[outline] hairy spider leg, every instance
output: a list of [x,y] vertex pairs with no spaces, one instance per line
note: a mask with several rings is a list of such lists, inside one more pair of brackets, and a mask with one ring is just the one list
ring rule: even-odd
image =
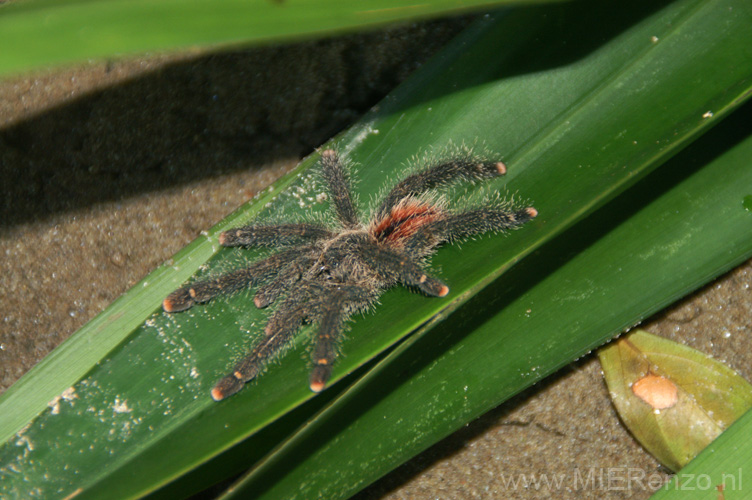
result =
[[167,312],[177,312],[189,309],[196,303],[206,302],[219,295],[230,293],[265,282],[277,273],[281,267],[285,266],[295,259],[309,247],[295,248],[274,254],[265,259],[256,262],[245,268],[222,275],[214,279],[196,282],[185,286],[175,291],[163,300],[163,309]]
[[311,306],[310,302],[289,295],[281,306],[271,317],[265,328],[265,335],[254,347],[249,355],[235,365],[233,372],[220,380],[211,391],[211,395],[214,400],[218,401],[238,392],[249,381],[256,377],[261,370],[267,360],[286,346],[295,334],[308,314],[307,308]]
[[274,279],[259,288],[254,297],[254,304],[259,308],[267,307],[283,294],[288,291],[291,286],[300,280],[302,276],[315,262],[318,257],[314,254],[306,256],[301,255],[292,262],[284,269],[280,271]]
[[407,254],[418,257],[426,254],[430,249],[447,240],[459,239],[481,233],[511,229],[521,225],[535,218],[539,212],[531,206],[523,209],[512,211],[481,208],[447,215],[440,219],[426,224],[414,232],[407,240],[405,247]]
[[295,223],[291,224],[267,225],[251,225],[230,229],[220,234],[219,239],[220,244],[227,247],[242,246],[269,246],[274,247],[284,245],[312,242],[332,237],[334,235],[326,228],[317,224],[305,223]]
[[420,265],[406,254],[389,249],[377,244],[363,244],[358,247],[359,253],[366,263],[375,271],[386,275],[405,285],[416,287],[430,296],[443,297],[448,294],[449,288],[444,282],[425,273]]
[[309,386],[312,392],[321,392],[325,387],[332,373],[332,366],[337,355],[336,348],[336,343],[342,330],[342,324],[348,318],[352,302],[360,303],[362,310],[374,300],[368,289],[354,286],[348,287],[338,287],[327,299],[323,304],[324,309],[321,318],[312,357],[314,366],[311,371],[309,379]]
[[407,196],[416,196],[428,190],[461,181],[471,181],[491,178],[506,174],[506,167],[503,162],[497,161],[484,162],[468,157],[464,158],[460,157],[434,166],[407,177],[401,181],[386,195],[376,212],[376,219],[382,219]]
[[359,226],[358,214],[353,202],[348,179],[342,164],[337,154],[334,150],[329,149],[322,152],[321,157],[322,175],[327,184],[329,193],[331,197],[335,212],[343,227],[351,229]]
[[[319,321],[323,326],[326,337],[322,349],[332,354],[330,366],[334,358],[334,342],[344,320],[347,316],[349,303],[357,300],[363,308],[374,299],[369,299],[369,291],[357,287],[327,287],[317,285],[309,287],[307,293],[288,296],[277,311],[271,317],[264,330],[265,336],[255,345],[250,354],[235,366],[232,373],[222,378],[211,391],[212,398],[218,401],[238,392],[249,381],[257,376],[267,361],[288,345],[306,319],[310,321]],[[324,387],[326,380],[321,381],[320,391]],[[329,359],[322,355],[316,359],[322,360]]]

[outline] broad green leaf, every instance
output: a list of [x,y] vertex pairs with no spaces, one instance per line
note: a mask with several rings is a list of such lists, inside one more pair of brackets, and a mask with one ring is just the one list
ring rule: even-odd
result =
[[425,18],[511,3],[511,0],[441,0],[417,4],[400,0],[309,0],[304,2],[264,0],[106,0],[89,1],[75,0],[20,0],[0,7],[0,75],[59,64],[138,53],[193,48],[215,48],[313,37],[383,25],[387,23]]
[[[655,168],[745,99],[750,87],[749,5],[740,0],[720,2],[683,0],[658,9],[653,3],[625,6],[596,3],[516,10],[483,19],[338,140],[338,149],[361,166],[354,168],[362,206],[403,169],[407,158],[432,149],[439,153],[451,143],[479,144],[501,156],[510,167],[506,180],[489,184],[488,189],[515,192],[534,203],[541,214],[535,222],[506,238],[489,237],[440,250],[433,263],[453,289],[446,299],[428,299],[400,289],[388,292],[374,315],[355,321],[332,381],[341,379],[430,319],[433,326],[452,312],[522,257],[566,230]],[[314,412],[322,402],[312,401],[305,382],[308,365],[302,340],[253,385],[219,405],[209,400],[208,389],[251,344],[267,313],[250,308],[248,294],[239,294],[175,316],[159,312],[159,301],[203,265],[212,274],[260,255],[254,252],[218,251],[217,232],[259,215],[282,212],[292,219],[309,210],[322,212],[326,205],[314,197],[320,187],[308,170],[312,158],[258,200],[241,209],[177,255],[171,265],[158,270],[35,369],[0,399],[4,444],[0,450],[6,478],[1,487],[15,494],[37,486],[52,496],[77,492],[79,498],[95,498],[118,492],[122,497],[141,496],[252,435],[261,454],[306,416],[280,423],[293,410]],[[578,337],[579,343],[556,353],[572,359],[595,341]],[[68,399],[29,422],[50,400],[72,386]],[[518,391],[543,371],[507,380]],[[497,393],[467,411],[472,414],[500,399]],[[560,237],[577,244],[590,236],[566,232]],[[543,276],[532,279],[517,275],[522,287],[530,285]],[[693,278],[696,286],[718,269]],[[666,296],[652,296],[653,304],[665,304]],[[474,299],[479,314],[489,306]],[[529,366],[524,358],[509,366]]]
[[[752,168],[748,168],[752,150],[752,125],[748,119],[752,106],[747,105],[676,158],[560,237],[543,246],[433,329],[421,329],[280,447],[222,498],[285,498],[345,498],[475,418],[621,331],[752,255],[752,216],[742,208],[742,200],[752,185]],[[752,455],[750,440],[737,437],[732,449],[736,461],[722,460],[723,466],[715,470],[714,486],[723,472],[738,475]]]
[[598,354],[613,402],[624,424],[643,446],[664,465],[675,471],[682,468],[724,430],[752,407],[752,385],[727,366],[694,349],[640,330],[637,330],[599,350]]

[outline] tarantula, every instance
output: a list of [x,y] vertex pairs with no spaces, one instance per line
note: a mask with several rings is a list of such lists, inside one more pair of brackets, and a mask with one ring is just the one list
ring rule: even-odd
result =
[[283,247],[281,251],[242,269],[208,280],[191,283],[170,294],[163,302],[163,309],[169,313],[183,311],[220,295],[259,285],[253,301],[257,307],[264,308],[279,299],[279,304],[266,325],[263,337],[231,373],[220,380],[210,392],[214,400],[219,401],[239,391],[245,383],[257,376],[268,360],[283,350],[305,321],[318,324],[309,383],[312,391],[321,392],[330,377],[336,354],[336,343],[346,320],[355,313],[367,310],[384,291],[398,284],[417,289],[430,296],[445,297],[450,290],[443,281],[424,272],[424,261],[440,243],[477,234],[514,228],[537,216],[535,208],[510,209],[507,205],[482,207],[461,211],[450,211],[442,199],[430,195],[429,190],[459,182],[493,178],[505,174],[506,168],[502,162],[481,160],[466,152],[403,179],[388,192],[367,222],[359,218],[343,164],[334,150],[328,149],[321,154],[321,168],[337,223],[336,228],[314,223],[260,224],[231,229],[220,234],[219,243],[225,247],[244,246]]

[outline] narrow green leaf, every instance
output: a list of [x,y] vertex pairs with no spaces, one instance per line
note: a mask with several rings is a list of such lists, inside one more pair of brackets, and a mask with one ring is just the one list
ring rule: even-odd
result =
[[752,406],[752,385],[724,364],[688,347],[654,335],[642,330],[637,330],[599,350],[598,354],[613,402],[624,424],[645,448],[663,464],[677,472]]
[[[46,407],[48,403],[78,381],[150,316],[164,297],[195,273],[199,266],[213,255],[217,249],[207,240],[223,230],[236,225],[239,217],[247,217],[249,213],[256,213],[262,205],[273,198],[273,192],[269,191],[261,194],[253,205],[243,207],[209,230],[205,236],[194,241],[175,255],[170,263],[161,266],[127,292],[68,339],[15,384],[0,396],[0,441],[5,442],[32,418]],[[297,169],[276,182],[274,187],[281,190],[295,178]]]
[[[228,491],[224,498],[246,498],[251,492],[254,499],[347,498],[398,465],[490,409],[621,331],[752,255],[752,218],[740,204],[752,181],[752,169],[748,168],[752,150],[752,126],[747,118],[752,108],[748,105],[666,165],[571,230],[538,250],[436,327],[418,332]],[[752,443],[736,434],[731,461],[724,456],[714,471],[714,486],[723,473],[742,475],[738,470],[752,458]],[[703,452],[704,464],[711,466],[710,458]]]
[[483,8],[511,2],[511,0],[442,0],[418,4],[401,0],[361,0],[357,2],[338,0],[309,0],[304,2],[263,0],[138,0],[36,0],[12,2],[0,8],[0,75],[59,64],[138,53],[202,47],[217,47],[305,38],[382,25],[392,22],[425,18]]

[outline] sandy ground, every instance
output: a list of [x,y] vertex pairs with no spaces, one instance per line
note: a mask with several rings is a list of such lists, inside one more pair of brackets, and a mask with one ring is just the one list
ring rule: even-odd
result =
[[[0,253],[3,257],[0,294],[0,392],[6,389],[43,357],[147,273],[232,210],[294,166],[297,161],[372,106],[456,32],[461,22],[435,23],[332,40],[211,55],[193,54],[94,64],[0,82],[0,166],[3,182]],[[597,361],[591,356],[478,419],[362,492],[358,499],[443,498],[648,498],[649,488],[581,489],[573,487],[575,468],[615,466],[618,474],[639,473],[665,478],[665,472],[639,447],[619,422],[608,399]],[[653,332],[683,342],[726,361],[750,379],[750,318],[752,314],[752,266],[749,262],[644,325]],[[554,491],[527,486],[510,487],[505,481],[532,472],[565,478],[562,487]]]

